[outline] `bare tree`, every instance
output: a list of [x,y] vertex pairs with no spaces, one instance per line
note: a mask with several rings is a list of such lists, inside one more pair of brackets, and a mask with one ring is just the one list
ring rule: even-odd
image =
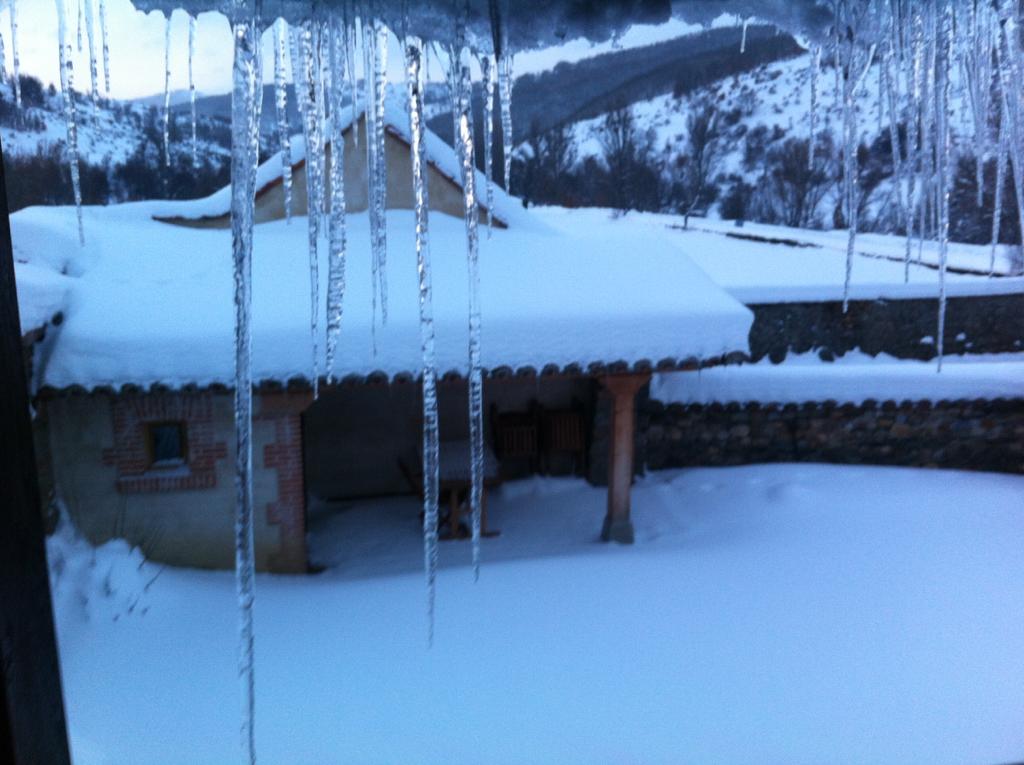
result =
[[536,121],[528,139],[516,159],[517,183],[525,201],[567,205],[571,203],[575,181],[574,169],[577,163],[576,146],[571,128],[563,125],[541,133]]
[[655,209],[660,201],[660,177],[650,160],[650,137],[638,130],[631,108],[619,107],[606,114],[598,138],[601,144],[608,173],[608,190],[611,203],[617,210],[624,211],[630,209]]
[[684,228],[688,227],[689,217],[696,209],[713,201],[716,189],[712,185],[712,179],[717,172],[721,156],[721,138],[717,108],[709,99],[695,101],[687,117],[687,129],[686,150],[677,160],[677,167],[680,172],[677,185],[680,208],[684,215]]
[[817,225],[817,211],[832,182],[831,159],[833,152],[830,139],[824,137],[817,142],[813,163],[809,158],[810,144],[807,139],[791,138],[771,148],[767,154],[762,192],[773,209],[777,220],[787,226],[809,228]]

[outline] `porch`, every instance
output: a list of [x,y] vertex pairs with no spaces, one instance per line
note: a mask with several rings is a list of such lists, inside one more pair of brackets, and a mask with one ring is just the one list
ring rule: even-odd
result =
[[[633,543],[634,533],[630,512],[630,490],[635,470],[635,417],[637,394],[651,379],[646,371],[619,374],[491,377],[485,384],[486,505],[491,530],[500,531],[501,506],[496,508],[489,498],[504,481],[543,476],[586,478],[599,497],[601,506],[581,516],[606,541]],[[326,389],[302,414],[304,480],[308,506],[308,527],[333,525],[332,516],[352,507],[355,500],[372,499],[361,506],[360,515],[376,513],[397,533],[410,517],[415,537],[410,544],[422,546],[421,510],[422,406],[420,386],[409,383],[339,386]],[[441,511],[444,518],[450,509],[455,521],[442,532],[458,537],[466,531],[458,526],[459,512],[468,523],[468,502],[448,473],[454,468],[468,488],[468,388],[463,378],[449,378],[438,387],[441,442]],[[393,539],[377,525],[373,532],[390,552]],[[555,534],[579,532],[581,540],[594,536],[579,529],[550,529]],[[311,553],[311,566],[330,565],[334,557],[321,560]],[[358,537],[366,524],[356,521],[350,531]],[[538,554],[544,554],[547,545],[539,540]],[[526,525],[516,530],[527,534]]]

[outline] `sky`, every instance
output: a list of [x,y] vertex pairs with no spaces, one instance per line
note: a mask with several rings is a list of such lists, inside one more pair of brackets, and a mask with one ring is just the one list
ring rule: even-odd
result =
[[[164,41],[166,22],[160,13],[145,14],[134,9],[129,0],[106,0],[111,62],[111,96],[115,98],[137,98],[162,93],[164,86]],[[57,82],[59,74],[56,0],[18,0],[17,7],[19,49],[22,73],[34,75],[46,83]],[[561,61],[573,61],[621,47],[634,47],[661,41],[696,31],[700,27],[673,20],[661,25],[633,27],[617,41],[594,45],[584,40],[573,40],[557,47],[517,54],[514,68],[516,76],[549,69]],[[216,94],[230,91],[232,41],[230,28],[225,16],[208,12],[198,17],[196,54],[194,68],[197,89],[204,94]],[[188,89],[188,24],[186,15],[179,11],[171,17],[171,90]],[[83,54],[77,51],[78,6],[83,0],[64,0],[68,15],[68,28],[73,50],[76,90],[86,90],[88,85],[88,42],[83,29]],[[5,7],[0,13],[0,34],[4,39],[8,72],[12,65],[10,9]],[[391,77],[396,81],[403,76],[397,40],[393,40],[389,55]],[[265,72],[272,72],[271,34],[264,35]],[[736,23],[735,19],[724,17],[715,25]],[[100,46],[97,14],[96,26],[97,54]],[[434,78],[441,76],[438,68],[432,66]]]

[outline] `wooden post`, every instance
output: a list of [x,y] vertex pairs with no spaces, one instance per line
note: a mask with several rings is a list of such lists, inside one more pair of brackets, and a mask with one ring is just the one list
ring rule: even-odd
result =
[[42,763],[49,765],[69,765],[70,761],[45,550],[45,535],[39,496],[14,273],[13,253],[3,163],[3,151],[0,145],[0,674],[5,702],[0,709],[0,760],[23,765]]
[[612,396],[611,434],[609,451],[608,494],[607,512],[602,531],[602,540],[628,544],[634,543],[634,530],[630,515],[630,495],[634,468],[635,402],[636,393],[650,381],[650,374],[626,374],[607,376],[602,381],[602,385]]

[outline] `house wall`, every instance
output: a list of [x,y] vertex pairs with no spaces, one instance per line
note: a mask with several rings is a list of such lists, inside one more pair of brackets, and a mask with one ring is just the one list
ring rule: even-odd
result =
[[[323,498],[337,498],[409,493],[410,488],[399,467],[400,458],[414,468],[422,441],[422,399],[419,384],[397,384],[388,386],[351,386],[322,390],[319,399],[303,415],[306,480],[311,495]],[[567,408],[576,399],[588,404],[593,394],[593,384],[589,379],[551,378],[487,379],[484,390],[485,436],[490,441],[489,411],[492,403],[502,411],[525,411],[533,400],[548,408]],[[438,386],[441,440],[465,440],[469,437],[467,388],[464,382],[443,382]],[[511,465],[512,475],[519,466]]]
[[[209,568],[231,568],[234,564],[234,433],[232,396],[207,392],[134,395],[89,395],[50,399],[44,403],[53,491],[66,505],[73,520],[88,540],[96,544],[121,537],[140,548],[148,558],[176,565]],[[256,560],[259,569],[298,573],[306,570],[305,511],[301,448],[300,402],[282,395],[256,397],[253,437]],[[188,465],[180,468],[148,469],[145,439],[146,422],[185,420],[188,434]]]
[[[386,136],[387,174],[387,209],[414,209],[410,145],[389,132]],[[359,142],[357,147],[353,140],[351,130],[346,133],[345,154],[345,178],[346,210],[352,212],[362,212],[368,210],[368,170],[365,137],[365,119],[358,122]],[[464,201],[461,187],[437,170],[435,166],[428,164],[427,171],[429,204],[431,211],[444,213],[461,219],[464,215]],[[268,187],[257,196],[255,212],[256,223],[285,219],[284,184],[279,182]],[[306,215],[308,208],[306,166],[304,162],[293,170],[292,209],[294,215]],[[174,219],[176,224],[200,228],[230,228],[230,216],[198,220]],[[325,177],[328,199],[330,198],[330,178]],[[481,205],[480,222],[486,221],[486,215]],[[328,145],[326,155],[329,164],[332,149]]]

